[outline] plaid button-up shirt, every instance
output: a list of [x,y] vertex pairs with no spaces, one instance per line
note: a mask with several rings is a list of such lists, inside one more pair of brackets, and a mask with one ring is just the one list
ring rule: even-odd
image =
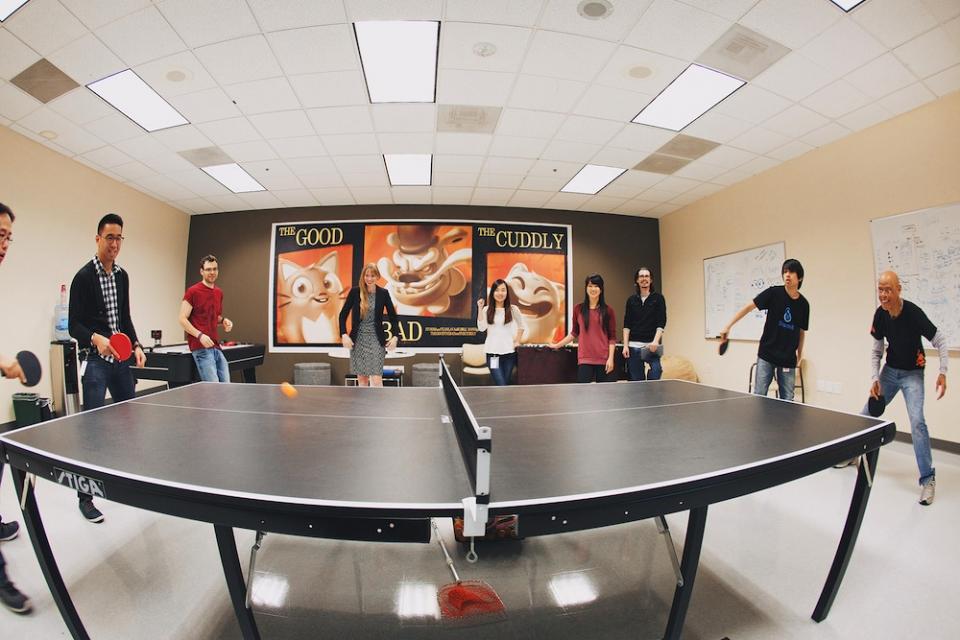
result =
[[[118,333],[120,324],[116,282],[116,274],[121,270],[115,262],[110,272],[107,271],[98,256],[94,255],[93,261],[99,278],[102,293],[106,307],[109,326],[112,333]],[[105,360],[112,363],[116,361],[113,356],[99,356]]]

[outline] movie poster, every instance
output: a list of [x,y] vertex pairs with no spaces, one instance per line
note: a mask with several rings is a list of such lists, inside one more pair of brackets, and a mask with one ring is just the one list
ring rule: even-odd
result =
[[398,326],[385,325],[388,335],[398,335],[403,349],[437,352],[458,351],[465,342],[483,342],[484,334],[477,329],[477,299],[486,298],[489,284],[500,278],[508,282],[512,301],[524,316],[527,327],[523,343],[542,344],[561,339],[568,330],[567,284],[571,270],[570,226],[490,222],[427,221],[343,222],[283,223],[273,225],[270,306],[271,351],[289,352],[324,351],[340,346],[339,316],[350,288],[357,286],[364,264],[375,264],[381,276],[377,284],[388,290],[398,313]]

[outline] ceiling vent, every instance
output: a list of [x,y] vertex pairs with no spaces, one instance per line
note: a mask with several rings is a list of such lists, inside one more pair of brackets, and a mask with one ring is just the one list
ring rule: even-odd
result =
[[75,81],[46,59],[41,59],[21,72],[10,81],[13,84],[43,103],[47,103],[79,86]]
[[501,107],[492,107],[465,105],[438,105],[437,126],[437,132],[482,133],[493,133],[498,122],[502,109]]
[[179,155],[197,167],[207,167],[233,163],[233,159],[218,147],[214,146],[180,151]]
[[743,80],[751,80],[768,68],[790,51],[787,47],[739,24],[735,24],[699,57],[696,62],[713,69],[727,73]]

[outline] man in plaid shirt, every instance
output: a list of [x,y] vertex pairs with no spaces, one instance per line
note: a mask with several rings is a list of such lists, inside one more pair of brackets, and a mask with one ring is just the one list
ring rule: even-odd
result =
[[[145,355],[138,341],[130,314],[129,299],[129,276],[115,261],[122,245],[123,220],[118,214],[106,214],[100,221],[96,238],[97,254],[79,270],[71,283],[69,310],[69,333],[88,354],[82,369],[83,406],[87,410],[103,406],[108,388],[115,403],[130,399],[135,395],[135,381],[130,370],[130,360],[120,362],[108,339],[115,333],[125,333],[133,343],[136,366],[144,367]],[[78,493],[81,512],[89,522],[102,522],[104,515],[93,505],[92,496]]]

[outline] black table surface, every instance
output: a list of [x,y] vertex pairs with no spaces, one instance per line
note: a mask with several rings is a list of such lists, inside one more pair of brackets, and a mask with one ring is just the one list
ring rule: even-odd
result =
[[[448,511],[459,509],[471,490],[452,428],[440,417],[447,413],[440,388],[301,387],[297,398],[286,398],[277,386],[199,383],[8,432],[0,440],[7,449],[102,475],[142,481],[164,487],[283,503],[365,509]],[[892,422],[678,381],[462,388],[479,424],[493,428],[491,508],[514,508],[617,496],[693,482],[717,480],[751,469],[767,468],[802,455],[842,445],[867,434],[892,433]]]

